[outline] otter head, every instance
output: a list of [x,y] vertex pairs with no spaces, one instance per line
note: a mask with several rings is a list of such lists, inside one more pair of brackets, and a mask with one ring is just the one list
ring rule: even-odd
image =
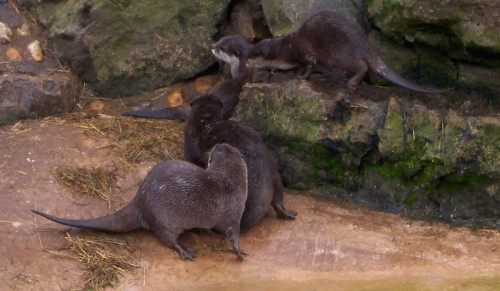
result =
[[243,36],[239,35],[231,35],[222,38],[217,42],[212,45],[212,52],[216,58],[230,65],[232,77],[235,78],[241,77],[245,74],[246,60],[250,52],[253,48],[253,44],[249,40]]
[[236,187],[235,192],[244,193],[244,199],[241,208],[242,213],[248,190],[248,180],[247,165],[241,152],[236,148],[226,143],[221,144],[217,144],[213,146],[209,153],[207,169],[218,171],[217,176],[222,177],[226,177],[226,183]]
[[213,95],[205,95],[200,97],[194,101],[190,103],[191,110],[190,114],[190,118],[194,119],[199,124],[210,123],[223,120],[223,105],[219,98]]

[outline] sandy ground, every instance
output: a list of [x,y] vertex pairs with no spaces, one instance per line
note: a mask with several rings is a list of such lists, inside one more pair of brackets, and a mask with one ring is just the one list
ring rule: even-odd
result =
[[[117,290],[357,290],[500,290],[500,232],[496,230],[475,230],[451,227],[445,224],[413,221],[390,214],[313,198],[293,193],[286,193],[286,206],[300,213],[295,221],[278,220],[272,212],[260,224],[242,236],[241,247],[248,255],[245,261],[239,263],[233,253],[215,249],[222,236],[209,233],[190,233],[182,237],[183,242],[198,249],[198,258],[193,262],[181,261],[177,253],[161,245],[152,234],[141,231],[128,234],[138,256],[141,267],[122,275]],[[28,210],[35,208],[55,215],[72,218],[94,217],[112,212],[103,201],[97,198],[75,198],[69,190],[57,183],[51,173],[54,168],[61,165],[100,167],[116,171],[124,203],[134,196],[137,186],[153,163],[143,163],[132,169],[126,168],[113,151],[109,141],[98,133],[65,123],[57,118],[48,122],[32,121],[0,128],[0,290],[70,290],[82,287],[82,265],[75,260],[58,257],[44,249],[56,249],[65,243],[65,232],[70,229],[36,216]],[[72,229],[71,236],[86,236],[88,232]]]

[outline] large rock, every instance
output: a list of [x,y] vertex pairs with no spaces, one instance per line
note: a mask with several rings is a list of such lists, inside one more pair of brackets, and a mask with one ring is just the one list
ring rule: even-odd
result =
[[468,61],[483,62],[490,65],[500,66],[500,7],[499,1],[481,0],[460,0],[456,1],[440,0],[423,0],[419,1],[409,0],[392,1],[386,0],[367,0],[368,11],[376,26],[380,28],[382,32],[401,43],[405,42],[420,43],[439,48],[455,58],[463,59]]
[[362,0],[305,0],[262,0],[262,7],[270,30],[273,36],[282,36],[291,33],[313,14],[322,11],[333,11],[342,14],[348,18],[364,26],[363,19],[361,12],[363,8]]
[[60,59],[69,64],[82,80],[102,94],[110,96],[130,95],[164,86],[193,76],[205,70],[216,62],[210,51],[213,36],[217,32],[216,26],[221,20],[230,1],[203,0],[189,1],[160,0],[152,1],[119,1],[85,0],[83,1],[64,1],[48,2],[38,6],[38,15],[41,23],[49,28],[49,36]]
[[55,74],[40,76],[33,76],[21,74],[9,75],[4,75],[0,77],[0,125],[11,123],[20,119],[44,117],[49,115],[67,113],[73,110],[76,104],[79,93],[79,87],[74,77],[65,73],[55,73]]
[[390,98],[377,101],[357,97],[366,95],[364,91],[355,96],[344,89],[324,89],[314,82],[294,80],[282,83],[252,84],[245,86],[235,117],[262,133],[266,141],[277,155],[283,179],[287,187],[331,194],[340,198],[364,203],[398,213],[407,213],[415,217],[430,217],[465,223],[500,226],[498,218],[500,203],[500,161],[495,157],[500,156],[500,119],[497,115],[473,116],[468,109],[471,105],[467,101],[459,110],[449,109],[445,106],[431,108],[416,100],[394,94]]

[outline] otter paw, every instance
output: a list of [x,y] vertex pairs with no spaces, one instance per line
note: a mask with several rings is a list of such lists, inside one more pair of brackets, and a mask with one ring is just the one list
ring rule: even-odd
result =
[[175,247],[178,252],[180,253],[182,261],[183,260],[187,260],[194,261],[194,260],[196,257],[196,251],[193,249],[186,247],[184,247],[180,245],[176,245]]
[[296,215],[297,217],[297,212],[292,210],[282,210],[284,211],[277,212],[277,214],[278,218],[283,219],[295,219]]

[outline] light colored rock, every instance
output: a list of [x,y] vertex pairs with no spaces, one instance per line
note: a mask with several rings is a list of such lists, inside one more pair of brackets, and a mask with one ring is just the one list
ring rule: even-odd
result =
[[203,94],[207,93],[215,84],[216,83],[216,79],[215,77],[211,75],[206,75],[208,76],[203,76],[196,79],[194,84],[195,88],[196,91]]
[[22,59],[21,53],[15,48],[10,47],[10,48],[7,49],[6,54],[7,58],[12,61],[14,60],[18,60]]
[[31,35],[30,26],[28,23],[24,22],[21,26],[16,29],[17,34],[20,36],[27,36]]
[[32,42],[27,46],[28,51],[30,52],[31,56],[35,61],[39,62],[43,62],[44,58],[43,50],[42,47],[41,43],[37,40],[36,40]]
[[167,107],[176,107],[181,105],[185,102],[183,100],[182,89],[180,88],[175,88],[167,97]]
[[12,31],[11,30],[7,25],[2,22],[0,22],[0,44],[5,44],[10,43],[12,35]]

